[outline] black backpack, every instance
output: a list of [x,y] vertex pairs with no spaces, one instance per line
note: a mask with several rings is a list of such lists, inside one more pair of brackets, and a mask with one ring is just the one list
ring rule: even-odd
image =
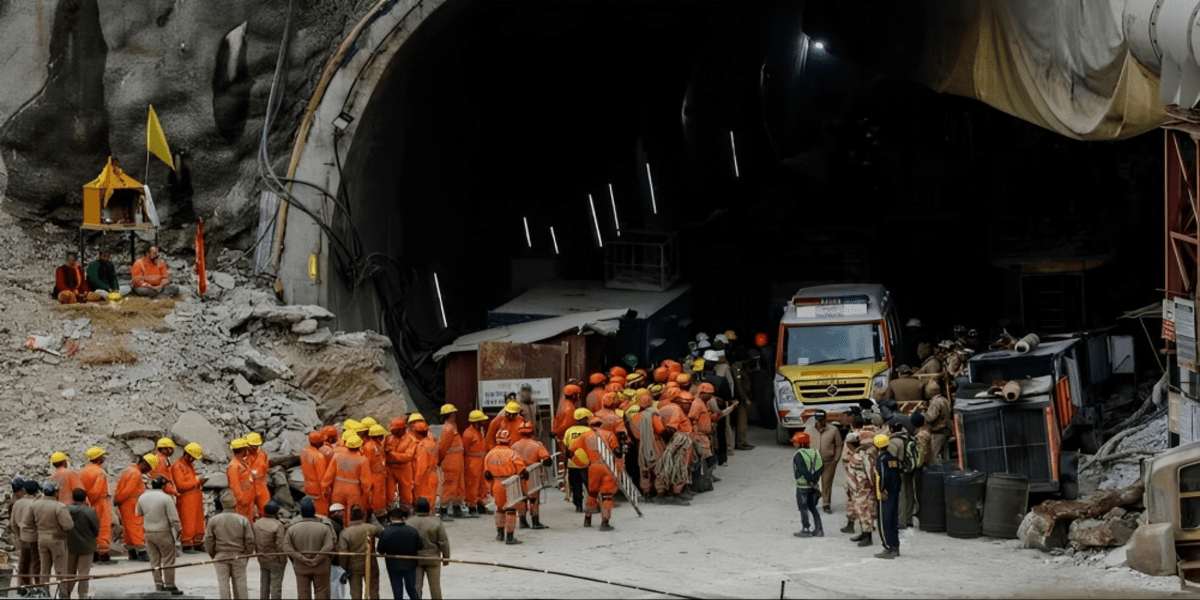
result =
[[912,474],[922,463],[921,449],[918,443],[909,435],[904,433],[892,436],[901,440],[902,444],[902,450],[897,458],[900,464],[901,471],[905,474]]

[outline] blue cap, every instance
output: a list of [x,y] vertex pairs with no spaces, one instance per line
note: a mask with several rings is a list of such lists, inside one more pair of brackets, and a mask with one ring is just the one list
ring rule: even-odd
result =
[[11,481],[11,485],[14,492],[19,490],[24,489],[24,479],[19,476],[14,476]]
[[47,480],[41,484],[41,488],[44,495],[52,495],[56,494],[59,488],[58,482],[51,480]]
[[417,500],[416,504],[416,508],[417,512],[421,513],[425,513],[430,511],[430,504],[427,498],[422,497]]
[[33,479],[27,479],[23,481],[23,486],[27,493],[34,494],[38,493],[41,488],[40,483]]
[[278,514],[280,508],[277,502],[273,500],[267,502],[264,507],[265,513],[269,515],[274,515]]
[[[301,516],[305,518],[311,518],[315,516],[315,505],[313,497],[309,496],[306,496],[300,500],[299,505]],[[272,502],[268,503],[269,504],[274,503]]]

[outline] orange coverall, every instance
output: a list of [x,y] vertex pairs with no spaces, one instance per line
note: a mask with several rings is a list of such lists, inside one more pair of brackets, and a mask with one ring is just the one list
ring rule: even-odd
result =
[[585,510],[587,516],[594,514],[598,507],[601,513],[602,520],[607,522],[611,517],[614,496],[618,488],[616,478],[611,469],[602,462],[599,448],[600,444],[605,444],[615,452],[617,445],[616,437],[603,430],[594,429],[574,439],[568,450],[578,462],[587,464],[588,472],[588,498]]
[[77,488],[83,487],[78,473],[64,466],[56,469],[54,473],[50,476],[50,480],[59,483],[59,489],[55,497],[65,505],[69,505],[73,503],[73,490]]
[[465,496],[464,478],[465,472],[465,451],[463,437],[459,434],[456,422],[452,419],[448,419],[443,425],[440,436],[438,453],[442,472],[442,490],[441,499],[443,508],[459,506],[464,502]]
[[382,439],[367,438],[362,447],[363,455],[367,458],[370,472],[369,479],[371,491],[365,499],[367,505],[363,507],[367,513],[371,514],[380,511],[386,511],[389,499],[387,486],[388,476]]
[[246,460],[241,457],[235,455],[227,468],[227,476],[229,488],[234,494],[236,504],[235,511],[253,523],[255,519],[255,502],[256,498],[251,469]]
[[496,448],[496,433],[502,429],[509,430],[509,440],[515,440],[519,438],[519,428],[526,421],[519,414],[512,418],[508,417],[512,413],[502,412],[491,420],[485,440],[489,450]]
[[391,486],[395,488],[395,499],[404,504],[412,506],[414,502],[413,493],[413,463],[417,444],[415,436],[410,433],[406,432],[398,436],[389,434],[385,439],[385,456],[391,482]]
[[255,497],[254,502],[257,507],[259,516],[265,515],[265,506],[272,499],[267,484],[267,477],[269,469],[269,458],[267,454],[261,447],[251,446],[251,451],[248,456],[247,465],[250,469]]
[[429,503],[430,508],[436,506],[436,499],[439,480],[437,471],[438,459],[438,446],[437,441],[430,432],[423,438],[417,438],[414,450],[413,470],[414,484],[414,501],[420,498],[425,498]]
[[485,458],[486,469],[492,476],[492,494],[497,506],[495,513],[495,524],[497,528],[503,528],[509,535],[515,531],[517,520],[517,512],[515,507],[506,509],[504,507],[509,501],[503,480],[524,470],[525,464],[520,455],[507,445],[498,445],[489,451]]
[[136,514],[137,501],[145,490],[142,473],[135,463],[124,470],[119,478],[114,499],[119,508],[123,527],[123,540],[125,547],[133,549],[141,549],[145,543],[142,517]]
[[198,547],[202,545],[205,531],[205,513],[203,492],[200,480],[193,464],[189,464],[187,460],[180,460],[171,465],[171,471],[177,492],[176,501],[177,510],[181,524],[181,547]]
[[552,421],[552,428],[555,439],[560,439],[571,426],[575,425],[574,412],[578,408],[573,399],[566,397],[562,397],[558,404],[558,409]]
[[[584,406],[594,413],[602,407],[602,398],[605,393],[606,388],[602,386],[600,387],[595,387],[587,394]],[[574,425],[574,419],[572,415],[571,424]]]
[[330,504],[342,504],[346,508],[344,512],[344,525],[349,526],[351,509],[355,505],[365,508],[365,499],[370,493],[371,472],[368,459],[359,452],[348,448],[346,452],[338,454],[329,464],[322,480],[322,486],[329,495]]
[[81,470],[80,477],[81,486],[88,493],[88,502],[98,515],[99,521],[99,529],[96,540],[97,547],[96,552],[100,554],[108,554],[111,546],[112,534],[112,499],[106,474],[102,466],[90,462]]
[[322,480],[327,469],[329,462],[322,450],[310,445],[302,449],[299,455],[305,484],[304,493],[309,496],[313,497],[317,515],[328,516],[329,500],[323,491]]
[[487,483],[483,476],[485,459],[487,452],[487,448],[481,432],[475,427],[469,426],[462,436],[465,453],[465,500],[468,507],[476,507],[484,503],[487,495]]
[[162,476],[167,480],[167,484],[163,488],[163,492],[173,497],[177,497],[177,489],[174,483],[171,468],[172,463],[166,455],[155,449],[155,455],[158,459],[158,465],[152,469],[148,475],[148,479],[152,481],[155,477]]
[[[541,441],[524,435],[522,438],[513,443],[511,447],[521,458],[527,467],[539,463],[550,458],[550,454]],[[523,480],[522,485],[527,497],[527,502],[517,505],[518,515],[524,515],[528,504],[528,513],[535,519],[539,517],[539,502],[540,490],[530,494],[530,484],[529,480]]]
[[[660,416],[656,413],[651,417],[652,440],[641,440],[640,427],[641,420],[649,413],[643,412],[638,412],[631,419],[629,428],[632,436],[638,441],[639,445],[645,443],[652,443],[654,448],[654,454],[656,458],[661,458],[665,445],[661,438],[661,434],[664,429],[664,425]],[[644,494],[650,495],[653,488],[654,469],[652,465],[643,465],[639,464],[640,481],[638,483]],[[638,457],[633,457],[633,460],[638,460]]]

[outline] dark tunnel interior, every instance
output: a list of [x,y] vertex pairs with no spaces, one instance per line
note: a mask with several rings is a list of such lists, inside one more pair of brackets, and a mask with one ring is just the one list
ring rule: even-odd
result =
[[[940,333],[958,322],[990,333],[1002,326],[1024,332],[1019,297],[1024,286],[1014,265],[1033,260],[1085,259],[1096,266],[1085,275],[1087,312],[1074,327],[1092,327],[1156,300],[1162,274],[1161,136],[1153,133],[1121,142],[1079,142],[1058,136],[972,100],[938,94],[906,78],[902,57],[919,55],[919,46],[889,53],[876,64],[847,47],[866,32],[841,37],[817,15],[811,38],[805,37],[803,1],[736,3],[449,0],[422,23],[389,67],[352,142],[342,141],[344,193],[367,252],[383,253],[408,283],[371,292],[333,284],[333,305],[404,313],[416,336],[432,347],[484,326],[487,312],[523,291],[512,275],[514,259],[552,258],[559,279],[602,279],[603,263],[588,202],[591,193],[603,236],[616,235],[609,183],[622,230],[646,229],[679,232],[683,280],[694,285],[695,331],[774,331],[781,305],[801,284],[848,281],[884,283],[897,298],[903,319],[918,318]],[[436,271],[450,327],[442,328],[432,274]],[[653,173],[655,214],[645,173],[647,161]],[[522,218],[528,218],[532,248],[527,247]],[[836,42],[817,50],[821,34]],[[559,247],[556,255],[549,232],[553,225]]]

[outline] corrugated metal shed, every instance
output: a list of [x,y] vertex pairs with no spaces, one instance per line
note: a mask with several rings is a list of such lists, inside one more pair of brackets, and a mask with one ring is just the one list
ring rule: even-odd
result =
[[462,336],[449,345],[438,350],[434,355],[434,360],[440,360],[453,353],[459,352],[476,351],[480,342],[487,341],[499,341],[515,343],[535,343],[567,333],[582,333],[589,331],[606,336],[615,335],[620,326],[619,319],[627,315],[630,310],[626,308],[585,312],[524,323],[493,328]]

